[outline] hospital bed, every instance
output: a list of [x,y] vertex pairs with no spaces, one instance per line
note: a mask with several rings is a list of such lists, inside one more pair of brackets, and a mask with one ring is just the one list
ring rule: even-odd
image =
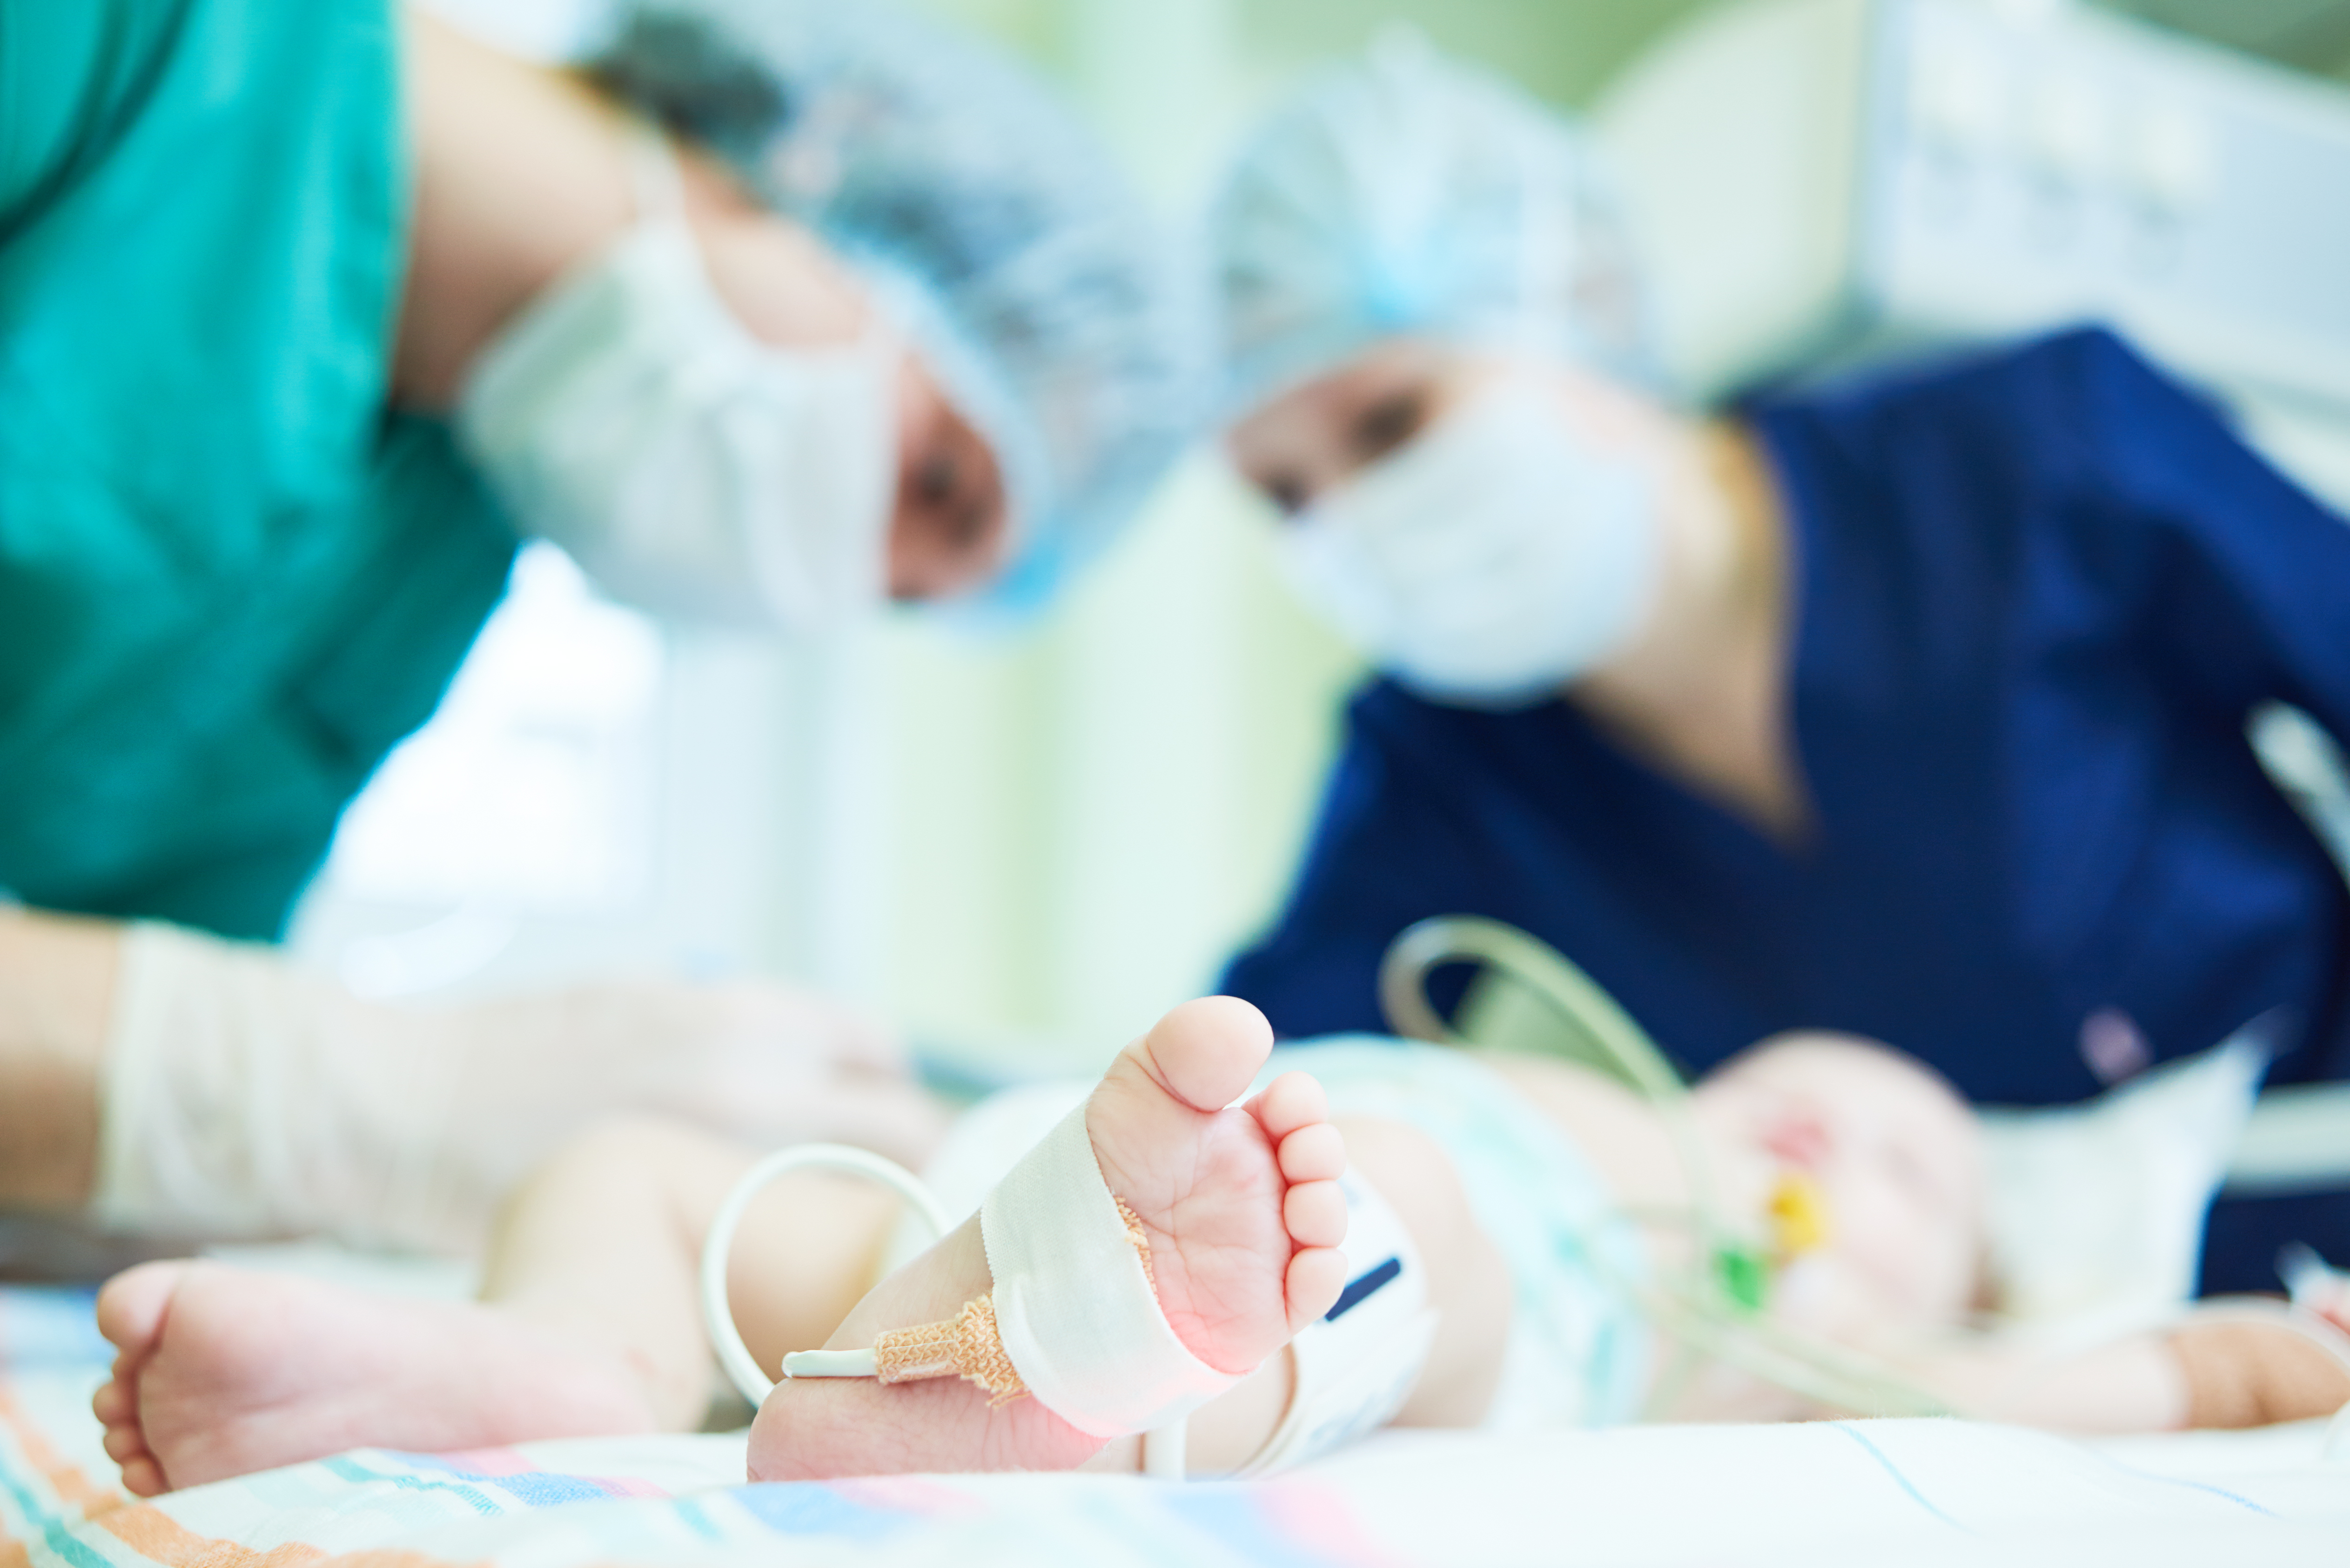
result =
[[1833,1422],[1802,1426],[1644,1428],[1511,1438],[1395,1431],[1269,1481],[1170,1486],[1126,1478],[1052,1476],[928,1477],[745,1486],[741,1436],[561,1441],[438,1457],[365,1450],[141,1502],[120,1494],[87,1402],[105,1373],[82,1293],[0,1290],[0,1563],[51,1568],[424,1568],[461,1564],[567,1568],[612,1563],[768,1564],[1274,1564],[1537,1563],[2078,1564],[2341,1563],[2350,1552],[2350,1434],[2333,1445],[2324,1425],[2094,1443],[1956,1421]]
[[[1964,1420],[1921,1419],[1495,1433],[1392,1430],[1268,1480],[1172,1484],[1109,1476],[924,1476],[749,1486],[743,1434],[548,1442],[439,1456],[364,1449],[141,1502],[122,1494],[88,1402],[109,1372],[88,1289],[0,1287],[0,1568],[296,1568],[348,1561],[356,1568],[777,1563],[2336,1563],[2350,1560],[2350,1409],[2331,1420],[2253,1431],[2085,1441]],[[2103,1116],[2106,1133],[2077,1135],[2120,1179],[2108,1197],[2126,1200],[2159,1184],[2131,1178],[2117,1116],[2168,1148],[2210,1111],[2239,1127],[2259,1070],[2223,1053],[2171,1067],[2091,1106],[2035,1114],[2062,1137]],[[452,1298],[471,1293],[465,1267],[363,1257],[315,1246],[228,1250],[229,1260],[386,1291]],[[2189,1290],[2201,1200],[2226,1152],[2218,1147],[2172,1223],[2177,1257],[2146,1259],[2101,1282],[2158,1316]],[[2292,1168],[2300,1108],[2285,1103],[2266,1155],[2236,1161],[2240,1173]],[[2144,1231],[2145,1215],[2082,1209],[2075,1223]],[[2095,1251],[2058,1230],[2041,1238],[2065,1254]],[[2042,1231],[2053,1208],[2036,1189],[2022,1195]],[[1994,1256],[2013,1258],[2000,1230],[1994,1177]],[[2061,1299],[2062,1276],[2031,1293]]]
[[[1394,1431],[1269,1481],[1168,1486],[1104,1476],[921,1477],[746,1487],[740,1435],[565,1442],[432,1457],[366,1450],[140,1503],[121,1494],[87,1405],[107,1363],[83,1293],[0,1288],[0,1568],[299,1568],[343,1559],[378,1568],[463,1564],[1040,1563],[1656,1563],[2293,1564],[2350,1562],[2350,1422],[2093,1442],[1947,1419],[1629,1429],[1512,1437]],[[1716,396],[1798,366],[1834,366],[2086,313],[2117,316],[2275,421],[2314,487],[2333,494],[2350,422],[2350,201],[2303,204],[2319,243],[2340,246],[2327,302],[2260,293],[2258,308],[2316,310],[2326,332],[2292,336],[2213,315],[2223,302],[2191,296],[2193,245],[2241,246],[2245,223],[2221,149],[2305,158],[2350,181],[2350,111],[2337,96],[2294,85],[2270,109],[2260,71],[2105,19],[2028,23],[1957,0],[1781,0],[1727,11],[1669,43],[1610,99],[1607,127],[1637,189],[1679,191],[1691,213],[1745,213],[1744,244],[1668,248],[1663,257],[1678,368],[1693,389]],[[2076,250],[2028,254],[1980,229],[1956,296],[1900,225],[1953,221],[1930,183],[1960,175],[2031,183],[2034,202],[2077,204],[2085,244],[2116,212],[2152,221],[2178,245],[2168,273],[2127,272],[2127,296],[2097,297]],[[2276,1091],[2256,1108],[2228,1174],[2229,1191],[2275,1192],[2350,1184],[2350,1087]],[[2350,794],[2290,716],[2262,718],[2262,752],[2340,846],[2350,846]],[[2149,103],[2168,105],[2136,143],[2104,134]],[[1985,221],[2022,212],[1986,199],[1970,209]],[[2002,126],[2027,126],[2030,140],[1992,146]],[[1668,241],[1675,212],[1648,212]]]

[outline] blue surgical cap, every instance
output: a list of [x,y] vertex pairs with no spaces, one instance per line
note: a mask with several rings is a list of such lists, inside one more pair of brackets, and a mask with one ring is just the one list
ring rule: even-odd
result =
[[998,457],[1015,514],[1015,557],[972,607],[1015,616],[1039,606],[1068,572],[1112,540],[1197,429],[1205,407],[1210,336],[1199,269],[1149,217],[1089,133],[1024,69],[979,43],[874,0],[640,0],[623,13],[614,40],[586,63],[589,74],[621,98],[718,153],[774,208],[804,222],[862,275]]
[[1500,78],[1441,57],[1415,33],[1388,33],[1363,61],[1324,71],[1256,130],[1230,168],[1208,219],[1225,351],[1224,411],[1235,417],[1291,387],[1332,369],[1382,338],[1411,335],[1566,359],[1651,389],[1659,382],[1652,334],[1622,213],[1591,140],[1560,116]]

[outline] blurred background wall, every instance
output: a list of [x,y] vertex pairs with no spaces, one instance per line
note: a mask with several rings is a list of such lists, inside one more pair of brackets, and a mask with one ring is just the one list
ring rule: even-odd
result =
[[[647,964],[794,978],[860,996],[931,1049],[1011,1071],[1079,1063],[1110,1049],[1169,1002],[1209,986],[1222,958],[1271,914],[1300,849],[1356,660],[1291,606],[1268,570],[1265,517],[1205,451],[1176,473],[1127,543],[1035,633],[996,644],[955,639],[908,615],[819,659],[706,634],[668,632],[598,600],[545,545],[525,557],[515,592],[432,729],[402,751],[355,811],[296,929],[297,948],[376,995],[432,997]],[[1170,214],[1195,212],[1222,156],[1249,118],[1316,61],[1358,50],[1382,25],[1401,19],[1566,107],[1586,105],[1624,62],[1699,5],[1689,0],[929,0],[929,8],[1004,41],[1059,81]],[[2350,0],[2133,0],[2120,8],[2309,70],[2350,78]],[[433,8],[511,47],[553,57],[575,47],[601,14],[583,0],[432,0]]]

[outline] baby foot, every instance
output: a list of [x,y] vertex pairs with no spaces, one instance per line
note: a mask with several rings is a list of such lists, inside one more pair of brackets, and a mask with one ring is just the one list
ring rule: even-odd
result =
[[635,1432],[653,1427],[642,1386],[615,1357],[484,1306],[380,1298],[316,1281],[259,1273],[210,1262],[147,1263],[114,1278],[98,1299],[99,1328],[119,1348],[111,1379],[93,1398],[109,1454],[121,1468],[125,1489],[142,1497],[370,1445],[434,1452],[548,1437]]
[[[1346,1154],[1319,1085],[1304,1074],[1286,1074],[1241,1107],[1225,1108],[1262,1068],[1273,1044],[1270,1028],[1252,1006],[1214,997],[1181,1005],[1119,1055],[1088,1101],[1085,1124],[1105,1181],[1139,1221],[1149,1244],[1149,1268],[1161,1309],[1176,1335],[1197,1358],[1226,1373],[1250,1372],[1333,1304],[1343,1284],[1346,1207],[1338,1185]],[[985,1391],[956,1379],[884,1386],[867,1379],[785,1380],[764,1403],[750,1435],[750,1475],[754,1481],[908,1471],[1073,1468],[1104,1446],[1028,1397],[993,1406]],[[828,1343],[833,1349],[871,1346],[881,1331],[950,1319],[993,1287],[976,1218],[868,1293]]]

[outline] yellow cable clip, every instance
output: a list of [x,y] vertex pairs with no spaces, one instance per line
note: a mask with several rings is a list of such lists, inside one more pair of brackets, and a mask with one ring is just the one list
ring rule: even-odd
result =
[[1765,1208],[1771,1225],[1773,1249],[1778,1257],[1788,1260],[1826,1245],[1833,1232],[1825,1195],[1818,1181],[1807,1172],[1791,1167],[1781,1173]]

